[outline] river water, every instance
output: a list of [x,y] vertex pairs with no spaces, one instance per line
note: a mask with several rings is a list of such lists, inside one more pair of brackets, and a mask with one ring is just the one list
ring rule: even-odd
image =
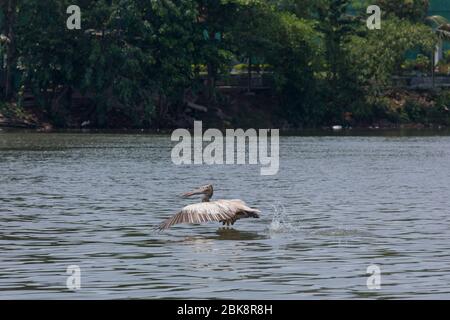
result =
[[[169,135],[123,134],[28,133],[1,131],[0,136],[0,299],[59,299],[180,298],[282,299],[357,298],[450,298],[450,135],[441,133],[407,134],[396,133],[371,135],[360,134],[284,136],[280,138],[280,170],[276,176],[260,176],[260,166],[250,165],[209,166],[205,165],[173,165],[170,156],[172,145]],[[214,198],[240,198],[263,212],[261,219],[240,220],[231,228],[222,228],[217,224],[176,226],[163,233],[153,232],[153,227],[188,203],[194,203],[197,199],[182,199],[179,194],[210,182],[215,188]],[[80,267],[80,287],[77,291],[67,288],[67,268],[72,265]],[[374,266],[381,272],[371,277],[381,280],[379,290],[367,285],[368,278],[367,267]]]

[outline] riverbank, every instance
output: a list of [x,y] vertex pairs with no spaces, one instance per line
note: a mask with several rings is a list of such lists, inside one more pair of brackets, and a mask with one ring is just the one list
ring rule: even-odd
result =
[[4,103],[0,102],[0,128],[14,128],[25,129],[44,130],[51,131],[54,127],[49,120],[39,108],[25,108],[20,106],[16,103]]
[[58,113],[57,118],[48,115],[47,109],[34,105],[22,106],[16,103],[0,103],[0,127],[28,129],[41,131],[90,129],[91,130],[144,130],[154,132],[161,132],[170,131],[176,128],[192,128],[194,120],[202,121],[205,127],[212,127],[221,129],[232,128],[278,128],[285,132],[312,129],[330,129],[334,126],[338,129],[404,129],[443,128],[450,127],[450,91],[441,91],[393,89],[387,90],[383,96],[377,98],[377,105],[373,107],[366,107],[371,111],[371,116],[363,115],[353,110],[349,110],[343,113],[342,118],[329,123],[320,123],[314,126],[306,126],[295,122],[283,112],[279,97],[270,90],[258,90],[251,92],[226,88],[220,91],[220,100],[211,105],[201,97],[194,102],[187,100],[180,104],[169,108],[162,118],[147,122],[143,110],[136,109],[136,113],[132,115],[125,113],[119,108],[110,107],[105,115],[106,123],[99,125],[94,112],[96,107],[88,103],[82,108],[72,107]]

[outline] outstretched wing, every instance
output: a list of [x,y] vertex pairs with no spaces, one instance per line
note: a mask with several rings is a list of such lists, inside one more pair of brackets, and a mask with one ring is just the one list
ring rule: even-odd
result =
[[197,224],[212,221],[223,221],[233,219],[233,218],[239,210],[238,206],[229,203],[224,201],[215,201],[213,202],[206,202],[185,206],[181,211],[165,221],[158,227],[159,230],[163,230],[167,229],[176,224],[184,223],[188,223]]
[[227,205],[232,206],[234,206],[236,211],[238,211],[242,213],[249,213],[258,215],[261,211],[257,209],[255,209],[248,207],[246,203],[243,201],[239,199],[234,199],[232,200],[217,200],[217,202],[227,203]]

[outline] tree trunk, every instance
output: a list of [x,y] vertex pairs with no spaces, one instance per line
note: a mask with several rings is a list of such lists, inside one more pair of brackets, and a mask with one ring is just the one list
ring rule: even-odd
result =
[[436,65],[435,59],[436,57],[434,53],[432,53],[431,56],[432,59],[431,64],[431,69],[432,85],[433,90],[435,87],[435,63]]
[[439,38],[438,43],[436,46],[434,56],[434,66],[435,66],[442,60],[443,56],[443,40]]
[[165,119],[169,111],[167,98],[162,92],[158,93],[157,112],[156,112],[158,119],[158,120],[161,124]]
[[13,96],[13,74],[16,67],[16,48],[15,39],[14,28],[16,17],[16,0],[8,0],[6,11],[5,24],[5,29],[8,38],[6,54],[7,55],[6,62],[5,88],[4,96],[6,100],[10,100]]
[[214,93],[216,82],[216,71],[215,67],[212,63],[208,63],[207,66],[207,74],[208,72],[207,79],[207,100],[209,101],[213,101],[214,99]]
[[248,60],[248,86],[247,91],[250,92],[251,90],[252,73],[252,68],[251,57],[249,57]]

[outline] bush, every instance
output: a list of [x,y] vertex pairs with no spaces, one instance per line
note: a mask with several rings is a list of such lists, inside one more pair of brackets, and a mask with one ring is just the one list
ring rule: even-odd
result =
[[353,117],[357,123],[365,123],[369,124],[378,119],[385,118],[387,115],[388,106],[389,102],[388,98],[384,97],[377,97],[368,95],[364,102],[355,103],[353,107],[352,106],[352,111]]
[[429,114],[430,120],[431,120],[435,123],[446,125],[450,125],[450,111],[449,113],[450,105],[450,91],[444,91],[439,94],[439,95],[436,100],[436,104],[434,106],[430,111],[430,116]]
[[207,71],[207,66],[203,64],[198,64],[196,65],[192,65],[192,70],[196,71],[200,73],[206,73]]
[[238,64],[233,67],[233,69],[237,72],[245,72],[243,71],[247,72],[248,70],[248,65],[246,64]]
[[437,66],[437,73],[443,75],[449,75],[450,73],[450,63],[448,63],[443,60],[440,60]]
[[448,51],[445,51],[443,55],[443,59],[442,61],[447,64],[449,64],[450,62],[450,50],[446,50]]
[[401,66],[403,70],[408,71],[417,71],[426,73],[431,67],[431,63],[430,59],[426,56],[422,54],[420,54],[415,58],[417,59],[410,60],[410,59],[405,61]]
[[[273,71],[273,67],[271,65],[267,64],[260,64],[258,65],[252,65],[252,71]],[[237,72],[248,72],[248,64],[238,64],[233,67],[233,69]]]
[[423,105],[422,105],[417,101],[413,99],[407,99],[404,106],[404,110],[409,119],[414,122],[426,122],[426,111]]

